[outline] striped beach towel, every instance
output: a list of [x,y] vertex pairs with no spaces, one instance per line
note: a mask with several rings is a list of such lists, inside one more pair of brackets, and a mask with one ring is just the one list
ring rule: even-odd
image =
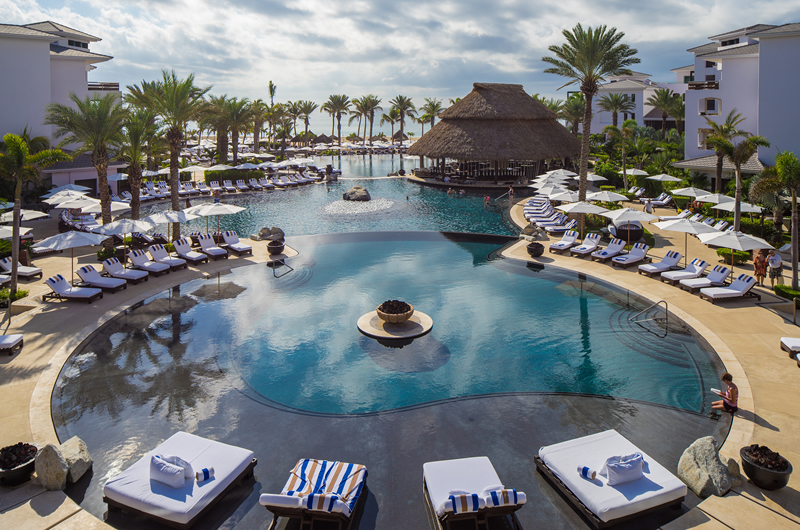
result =
[[518,495],[516,489],[503,489],[492,491],[485,497],[486,507],[497,507],[501,506],[514,505],[518,504]]
[[302,497],[322,490],[328,470],[330,466],[330,462],[322,460],[308,459],[304,459],[299,461],[291,472],[288,480],[281,493],[285,495]]
[[478,494],[463,494],[459,495],[449,495],[454,514],[476,512],[483,507],[482,504],[485,505],[485,501],[478,496]]

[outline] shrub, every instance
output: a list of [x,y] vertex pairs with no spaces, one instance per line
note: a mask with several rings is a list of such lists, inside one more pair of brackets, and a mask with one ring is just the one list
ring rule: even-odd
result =
[[598,162],[595,166],[595,173],[608,179],[619,179],[620,176],[611,163],[605,162]]
[[779,284],[774,286],[774,291],[777,295],[789,300],[795,300],[796,307],[800,308],[800,300],[796,300],[800,295],[800,290],[794,290],[788,285]]
[[605,191],[616,192],[616,186],[610,185],[601,185],[600,188],[601,191]]
[[175,252],[175,247],[173,243],[166,243],[164,246],[165,250],[169,253]]
[[115,256],[115,249],[113,248],[108,249],[104,248],[100,249],[102,250],[97,251],[97,257],[99,261],[103,261],[110,258]]
[[694,200],[690,197],[678,196],[673,196],[673,199],[678,210],[683,210],[687,207],[688,203]]
[[14,301],[27,297],[31,291],[24,289],[18,289],[12,297],[9,288],[2,288],[0,291],[0,300],[10,299]]
[[[739,265],[743,264],[750,259],[751,256],[749,252],[743,251],[733,251],[733,255],[734,265]],[[726,264],[731,265],[731,250],[724,248],[719,248],[716,252],[718,256],[720,256]]]
[[205,171],[205,182],[207,185],[215,181],[221,183],[225,180],[230,180],[233,184],[237,180],[244,179],[246,181],[251,178],[259,179],[264,177],[264,172],[257,170],[233,170],[212,171]]

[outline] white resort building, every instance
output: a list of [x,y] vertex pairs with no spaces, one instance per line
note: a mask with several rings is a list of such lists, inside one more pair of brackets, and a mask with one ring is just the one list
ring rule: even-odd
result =
[[[780,151],[800,152],[800,137],[795,129],[800,117],[800,105],[796,104],[795,93],[800,77],[800,71],[796,68],[800,54],[800,22],[777,26],[759,24],[709,37],[711,42],[686,50],[694,54],[694,64],[672,70],[689,83],[685,98],[686,107],[685,126],[686,133],[685,160],[674,165],[714,175],[717,157],[706,147],[706,138],[710,130],[706,118],[721,124],[733,108],[745,119],[738,127],[748,132],[766,137],[771,143],[770,148],[761,148],[743,170],[748,173],[760,172],[764,164],[773,165],[775,155]],[[729,174],[732,169],[726,161],[725,172]]]
[[[112,57],[91,52],[90,45],[102,39],[51,21],[24,25],[0,24],[0,70],[3,74],[0,78],[0,100],[4,101],[0,119],[0,135],[8,133],[21,134],[26,126],[32,136],[46,136],[52,138],[52,127],[43,124],[46,105],[53,103],[70,104],[69,93],[73,92],[81,99],[92,93],[120,93],[118,83],[98,82],[89,82],[89,73],[96,69],[96,64],[109,61]],[[85,155],[70,162],[55,164],[44,171],[44,178],[52,177],[52,183],[57,186],[72,183],[80,184],[96,190],[97,180],[96,172],[89,162],[89,156]],[[109,174],[115,174],[125,164],[113,165],[109,165]]]

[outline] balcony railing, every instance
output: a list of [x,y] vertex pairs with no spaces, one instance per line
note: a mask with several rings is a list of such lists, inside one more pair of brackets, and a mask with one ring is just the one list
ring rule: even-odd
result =
[[698,82],[692,82],[688,83],[688,90],[715,90],[719,89],[719,81],[700,81]]
[[88,82],[88,91],[119,91],[119,83],[103,82]]

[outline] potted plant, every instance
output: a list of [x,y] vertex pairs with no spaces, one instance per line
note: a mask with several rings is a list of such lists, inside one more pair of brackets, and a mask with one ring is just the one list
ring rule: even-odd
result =
[[414,309],[412,305],[398,300],[388,300],[377,307],[376,311],[379,317],[386,322],[395,324],[404,322],[411,318],[414,312]]
[[15,486],[27,481],[34,470],[35,458],[38,450],[35,445],[20,442],[14,445],[8,446],[0,449],[0,486],[7,487]]
[[528,254],[532,257],[539,257],[543,254],[544,250],[544,246],[540,243],[536,242],[532,242],[527,245],[527,250]]
[[281,254],[284,250],[284,245],[283,241],[277,240],[270,240],[267,245],[267,249],[270,255],[274,255]]
[[767,490],[773,490],[785,487],[788,483],[793,468],[786,458],[764,446],[754,444],[741,448],[740,453],[742,461],[742,468],[749,479],[760,488]]

